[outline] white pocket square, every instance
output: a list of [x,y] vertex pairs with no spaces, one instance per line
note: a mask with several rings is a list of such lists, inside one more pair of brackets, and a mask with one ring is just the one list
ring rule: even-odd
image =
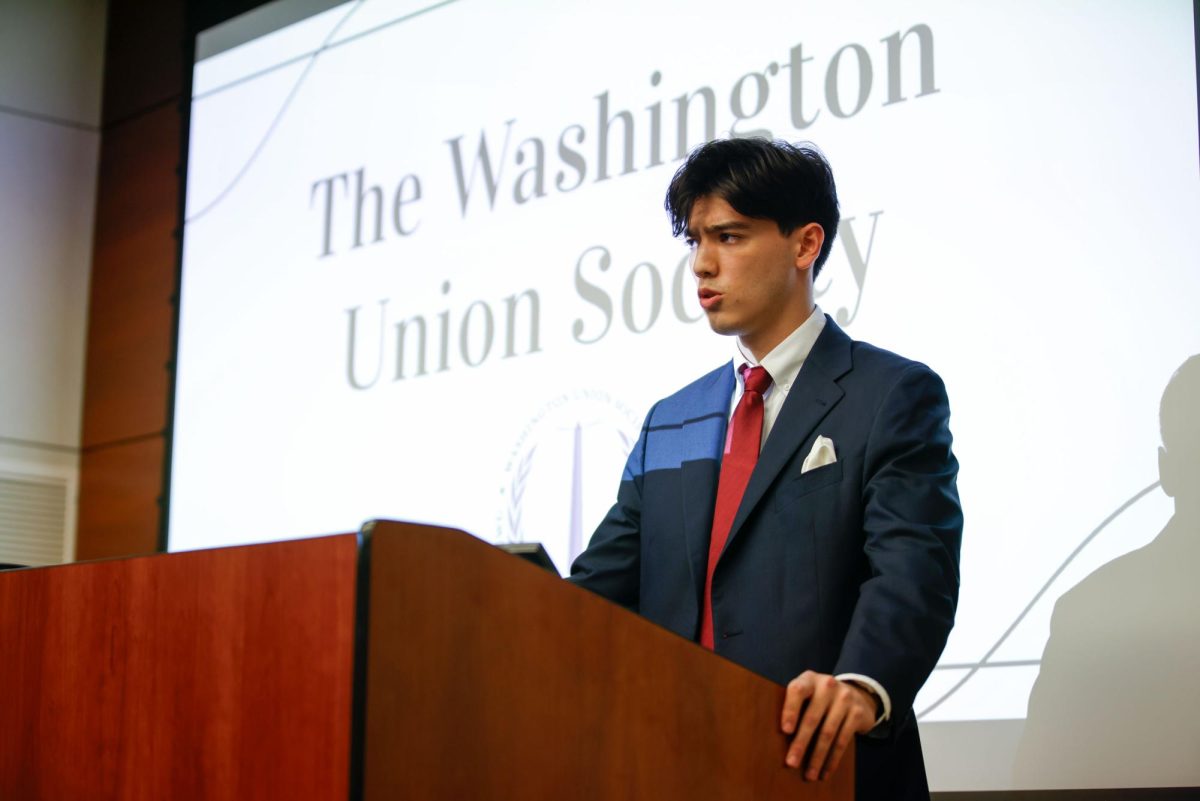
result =
[[801,475],[814,469],[835,463],[837,459],[834,446],[832,440],[824,436],[818,436],[810,452],[802,464]]

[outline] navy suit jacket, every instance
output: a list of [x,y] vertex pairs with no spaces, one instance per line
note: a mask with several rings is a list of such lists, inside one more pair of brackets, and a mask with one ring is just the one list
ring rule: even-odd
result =
[[[807,669],[828,673],[860,673],[881,682],[893,704],[891,724],[858,741],[857,783],[859,799],[920,797],[928,791],[911,703],[939,657],[953,623],[958,593],[962,516],[956,488],[957,462],[951,450],[948,403],[941,379],[926,366],[850,338],[829,319],[802,368],[762,449],[713,576],[715,652],[783,685]],[[690,640],[697,639],[715,496],[734,383],[733,369],[728,363],[653,406],[627,462],[616,502],[572,568],[571,580],[633,610]],[[802,473],[802,463],[820,434],[833,440],[837,462]]]

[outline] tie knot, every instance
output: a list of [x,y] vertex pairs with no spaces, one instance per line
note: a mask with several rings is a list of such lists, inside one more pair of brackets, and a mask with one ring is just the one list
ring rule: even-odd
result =
[[762,395],[771,384],[772,378],[762,365],[751,367],[747,364],[743,364],[740,369],[744,379],[745,389],[746,392],[754,392]]

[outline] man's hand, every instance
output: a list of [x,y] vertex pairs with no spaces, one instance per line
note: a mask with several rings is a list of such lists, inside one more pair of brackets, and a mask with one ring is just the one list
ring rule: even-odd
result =
[[839,681],[832,675],[806,671],[787,685],[781,717],[781,728],[785,734],[794,736],[786,755],[786,765],[798,769],[811,742],[812,752],[804,775],[807,780],[825,779],[836,769],[847,747],[855,735],[868,732],[874,727],[877,718],[876,703],[872,695],[853,683]]

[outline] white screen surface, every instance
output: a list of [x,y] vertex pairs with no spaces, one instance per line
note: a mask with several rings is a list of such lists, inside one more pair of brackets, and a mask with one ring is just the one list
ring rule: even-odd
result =
[[[1060,596],[1100,566],[1155,539],[1174,509],[1158,482],[1159,402],[1171,373],[1200,348],[1194,308],[1200,294],[1195,56],[1189,3],[1012,3],[966,9],[961,3],[860,3],[833,13],[814,3],[723,3],[346,3],[195,65],[169,529],[171,550],[352,530],[376,516],[458,526],[491,541],[540,540],[564,571],[612,501],[628,447],[651,403],[729,358],[733,348],[701,319],[682,244],[671,238],[661,199],[681,153],[712,135],[761,133],[816,142],[833,162],[843,213],[841,232],[818,284],[819,304],[855,336],[928,363],[947,381],[966,521],[960,615],[941,664],[916,703],[924,722],[1022,721]],[[940,789],[1087,785],[1074,778],[1024,778],[992,754],[989,771],[953,775]],[[1197,783],[1196,762],[1177,775],[1126,773],[1096,786]]]

